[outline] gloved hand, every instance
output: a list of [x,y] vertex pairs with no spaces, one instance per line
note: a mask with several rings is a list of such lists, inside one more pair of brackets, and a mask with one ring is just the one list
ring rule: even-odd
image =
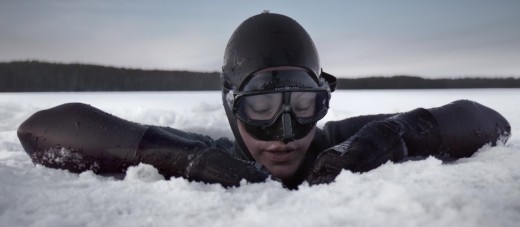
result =
[[192,181],[196,181],[208,183],[219,183],[225,187],[238,186],[243,178],[249,182],[263,182],[268,178],[269,174],[267,170],[259,164],[252,162],[248,162],[234,158],[230,154],[219,148],[210,145],[211,141],[200,136],[200,135],[183,132],[175,129],[167,129],[155,127],[150,127],[143,136],[139,145],[136,153],[127,157],[126,162],[134,165],[140,162],[152,165],[158,169],[160,173],[166,177],[182,177]]
[[416,109],[416,110],[395,116],[384,120],[372,122],[366,125],[357,133],[346,141],[324,151],[320,154],[315,162],[314,167],[308,175],[307,180],[311,185],[316,184],[332,182],[342,169],[346,169],[355,172],[364,172],[375,168],[389,161],[399,161],[409,155],[428,155],[436,153],[440,145],[440,137],[438,127],[436,122],[432,115],[425,109]]
[[355,172],[364,172],[375,168],[385,163],[390,160],[397,161],[407,156],[407,149],[400,135],[400,129],[399,125],[392,121],[388,120],[383,120],[369,123],[365,126],[356,134],[344,142],[326,150],[319,155],[310,174],[307,179],[310,184],[331,183],[343,168]]
[[248,182],[252,183],[263,182],[268,178],[269,173],[265,167],[258,163],[254,162],[248,162],[231,157],[229,154],[217,148],[208,148],[192,158],[186,169],[185,177],[190,180],[198,181],[208,183],[218,183],[226,187],[239,186],[242,179],[244,179]]

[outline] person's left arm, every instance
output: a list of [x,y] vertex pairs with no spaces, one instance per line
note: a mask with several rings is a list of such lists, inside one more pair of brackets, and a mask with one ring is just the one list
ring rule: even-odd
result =
[[365,172],[373,169],[389,161],[399,161],[411,156],[445,155],[455,158],[466,157],[471,155],[481,147],[486,144],[496,145],[499,140],[506,141],[512,129],[506,119],[496,111],[475,102],[464,100],[460,100],[441,107],[429,109],[418,108],[409,112],[398,114],[382,120],[377,120],[366,124],[355,134],[348,139],[326,150],[319,155],[307,180],[310,184],[327,183],[332,182],[343,168],[355,172]]

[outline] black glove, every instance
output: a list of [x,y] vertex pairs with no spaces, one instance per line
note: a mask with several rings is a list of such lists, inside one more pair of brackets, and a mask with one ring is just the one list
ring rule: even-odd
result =
[[320,154],[315,162],[314,167],[308,175],[307,180],[310,184],[331,183],[343,168],[355,172],[364,172],[376,168],[390,160],[393,161],[399,161],[407,156],[426,155],[434,154],[438,151],[440,144],[440,136],[437,124],[432,115],[426,109],[416,109],[416,110],[395,116],[384,120],[372,122],[366,125],[357,133],[346,141],[324,151]]
[[218,183],[226,187],[239,186],[242,179],[244,179],[248,182],[253,183],[264,182],[269,176],[267,169],[260,164],[255,162],[248,162],[231,157],[229,154],[217,148],[208,148],[192,158],[192,159],[188,164],[185,175],[186,179],[208,183]]
[[167,130],[156,127],[150,127],[144,135],[138,148],[135,156],[129,156],[125,163],[131,163],[134,165],[140,162],[152,165],[158,169],[160,173],[166,177],[182,177],[190,180],[208,183],[219,183],[225,187],[238,186],[243,178],[249,182],[263,182],[268,178],[269,174],[267,170],[260,164],[253,162],[248,162],[234,158],[228,153],[216,147],[209,147],[210,140],[205,140],[198,135],[184,132],[170,128]]

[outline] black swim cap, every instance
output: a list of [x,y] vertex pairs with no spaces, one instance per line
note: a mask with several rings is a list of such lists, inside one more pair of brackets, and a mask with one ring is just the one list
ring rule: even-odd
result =
[[233,32],[225,50],[221,79],[223,88],[222,95],[225,110],[231,127],[237,142],[243,152],[242,158],[253,160],[242,139],[237,126],[237,120],[229,106],[225,96],[231,91],[239,91],[244,87],[244,83],[248,81],[256,72],[268,68],[288,66],[301,68],[310,72],[309,74],[316,83],[319,84],[324,81],[330,83],[330,90],[334,91],[336,77],[322,72],[317,51],[313,41],[305,29],[294,20],[284,15],[269,13],[263,13],[249,18],[239,25],[237,29]]
[[230,89],[239,87],[248,76],[261,69],[278,66],[294,66],[301,67],[310,71],[316,75],[320,75],[320,65],[318,53],[312,40],[308,33],[294,20],[284,15],[269,13],[262,13],[248,19],[238,26],[232,35],[225,50],[224,61],[221,78],[225,87]]

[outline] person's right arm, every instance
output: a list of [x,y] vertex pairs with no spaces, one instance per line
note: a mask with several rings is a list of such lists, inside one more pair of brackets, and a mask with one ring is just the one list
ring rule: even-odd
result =
[[66,169],[73,172],[80,172],[91,170],[97,173],[122,173],[128,167],[142,162],[155,166],[164,177],[183,177],[187,179],[209,183],[219,183],[225,186],[236,186],[243,179],[252,182],[264,181],[267,177],[267,173],[257,165],[233,158],[226,152],[215,146],[215,142],[209,138],[169,128],[142,125],[119,118],[88,105],[77,103],[70,103],[37,112],[20,125],[18,132],[18,136],[24,149],[35,163],[54,168]]

